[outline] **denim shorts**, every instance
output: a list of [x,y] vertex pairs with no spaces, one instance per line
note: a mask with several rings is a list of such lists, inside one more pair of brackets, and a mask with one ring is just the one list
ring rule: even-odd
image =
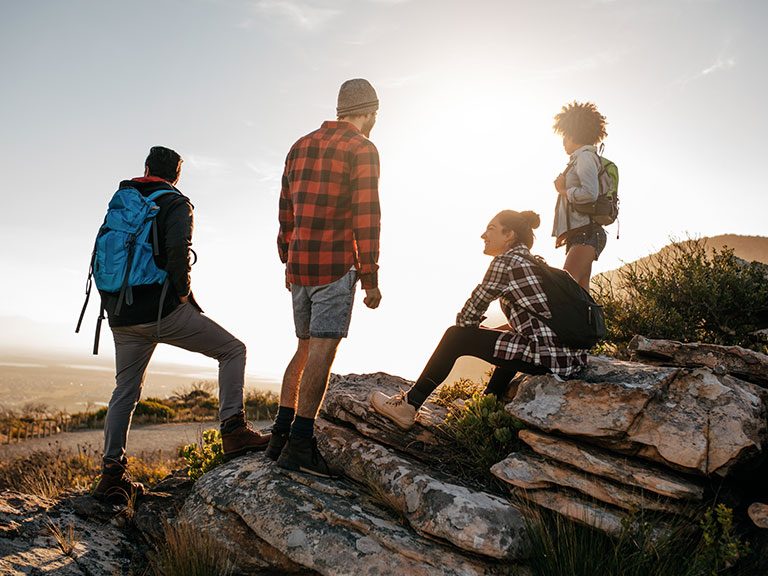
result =
[[318,286],[303,286],[292,284],[291,288],[296,335],[299,339],[318,338],[345,338],[348,334],[358,274],[356,270],[352,269],[341,278],[329,284]]
[[595,256],[594,260],[597,261],[605,246],[607,241],[607,236],[605,230],[599,224],[591,224],[570,232],[566,240],[566,255],[573,245],[585,245],[593,247],[595,251]]

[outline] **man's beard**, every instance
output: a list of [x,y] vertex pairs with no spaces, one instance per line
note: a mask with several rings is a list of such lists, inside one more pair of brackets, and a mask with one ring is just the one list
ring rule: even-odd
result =
[[373,127],[376,121],[376,117],[372,116],[362,127],[361,131],[366,138],[369,138]]

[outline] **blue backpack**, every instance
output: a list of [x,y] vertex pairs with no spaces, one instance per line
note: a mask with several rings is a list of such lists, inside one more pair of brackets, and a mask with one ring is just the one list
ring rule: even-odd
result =
[[[136,188],[122,188],[116,191],[109,203],[106,217],[97,234],[86,285],[86,298],[76,328],[76,334],[80,329],[90,295],[92,278],[100,291],[119,293],[114,315],[118,316],[123,305],[133,304],[132,286],[163,284],[158,323],[162,313],[162,306],[168,286],[167,272],[157,267],[153,257],[158,254],[158,228],[153,224],[160,209],[154,201],[163,194],[181,194],[175,189],[158,190],[146,198]],[[102,304],[97,323],[93,354],[97,354],[101,323],[104,318],[104,308]]]

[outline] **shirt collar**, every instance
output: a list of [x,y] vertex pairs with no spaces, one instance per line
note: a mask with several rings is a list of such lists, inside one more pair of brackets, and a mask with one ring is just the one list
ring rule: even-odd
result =
[[591,151],[597,154],[597,150],[596,146],[592,145],[586,145],[579,148],[572,153],[570,157],[573,160],[577,157],[584,152]]
[[350,122],[342,120],[337,120],[335,121],[324,121],[322,125],[322,129],[351,129],[362,134],[356,126]]
[[517,242],[505,253],[508,254],[514,253],[521,254],[519,253],[527,254],[531,254],[528,248],[525,244],[521,242]]

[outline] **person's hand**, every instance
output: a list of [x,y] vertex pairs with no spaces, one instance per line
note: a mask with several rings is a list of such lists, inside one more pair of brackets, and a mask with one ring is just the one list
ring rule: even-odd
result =
[[373,309],[378,307],[382,297],[380,290],[377,288],[373,288],[371,289],[365,289],[366,295],[364,299],[364,303],[368,308]]
[[288,291],[291,291],[291,285],[288,279],[288,270],[286,265],[285,274],[285,286]]
[[565,176],[562,172],[554,181],[554,185],[556,189],[559,194],[564,195],[567,191],[565,180]]

